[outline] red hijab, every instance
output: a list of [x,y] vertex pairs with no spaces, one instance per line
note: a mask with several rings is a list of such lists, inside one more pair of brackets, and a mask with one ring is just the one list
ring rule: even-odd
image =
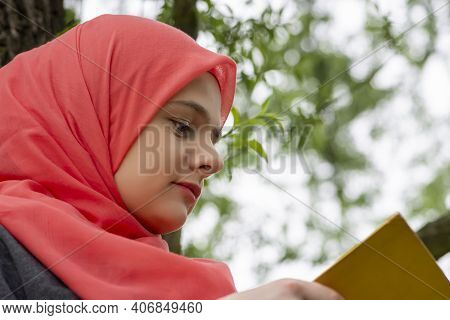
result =
[[236,65],[229,57],[214,53],[202,47],[182,32],[168,25],[146,18],[123,15],[103,15],[77,26],[57,38],[39,47],[18,55],[0,71],[0,223],[24,246],[82,299],[216,299],[236,291],[231,272],[225,263],[205,258],[189,258],[169,252],[167,244],[160,235],[150,233],[128,212],[118,191],[113,177],[124,157],[143,127],[174,94],[196,77],[208,71],[215,76],[220,87],[222,99],[222,126],[230,110],[235,93]]

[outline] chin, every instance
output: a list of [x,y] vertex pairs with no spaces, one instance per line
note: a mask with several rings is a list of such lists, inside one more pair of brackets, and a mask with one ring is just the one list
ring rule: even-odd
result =
[[160,234],[162,235],[171,233],[175,232],[179,230],[183,227],[184,223],[180,224],[176,224],[168,225],[164,226],[164,228],[159,228],[156,234]]
[[180,210],[165,213],[161,212],[158,214],[146,215],[141,213],[136,217],[138,220],[146,229],[155,234],[166,234],[174,232],[182,228],[186,221],[187,214],[185,208],[184,212],[179,212]]

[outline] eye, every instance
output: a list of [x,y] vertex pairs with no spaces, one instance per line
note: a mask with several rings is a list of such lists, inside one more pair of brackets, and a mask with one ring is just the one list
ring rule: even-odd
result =
[[194,130],[190,127],[188,122],[181,121],[175,120],[170,120],[174,125],[175,126],[175,130],[177,135],[182,137],[186,137],[193,134],[194,132]]
[[212,135],[212,140],[214,145],[218,143],[222,137],[222,136],[221,132],[220,132],[213,130]]

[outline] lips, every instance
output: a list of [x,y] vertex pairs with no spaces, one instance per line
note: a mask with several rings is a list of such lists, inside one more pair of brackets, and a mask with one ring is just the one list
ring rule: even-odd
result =
[[185,187],[189,189],[194,195],[197,200],[201,193],[201,187],[193,183],[185,182],[175,182],[174,184],[180,185]]

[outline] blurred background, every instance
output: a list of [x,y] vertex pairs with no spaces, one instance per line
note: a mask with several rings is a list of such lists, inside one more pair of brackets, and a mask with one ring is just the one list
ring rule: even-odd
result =
[[202,197],[187,223],[180,231],[164,236],[169,243],[172,251],[193,257],[209,257],[228,262],[239,291],[287,276],[311,281],[335,261],[340,255],[366,237],[393,212],[400,212],[428,247],[445,273],[450,276],[450,106],[450,5],[449,1],[401,0],[339,0],[334,1],[286,0],[271,1],[217,0],[139,0],[117,1],[83,0],[38,2],[21,0],[2,1],[0,5],[0,50],[1,66],[18,54],[46,42],[77,24],[105,13],[137,15],[159,20],[181,29],[206,48],[231,56],[238,64],[238,84],[233,109],[224,128],[224,136],[219,145],[225,161],[225,169],[208,180]]

